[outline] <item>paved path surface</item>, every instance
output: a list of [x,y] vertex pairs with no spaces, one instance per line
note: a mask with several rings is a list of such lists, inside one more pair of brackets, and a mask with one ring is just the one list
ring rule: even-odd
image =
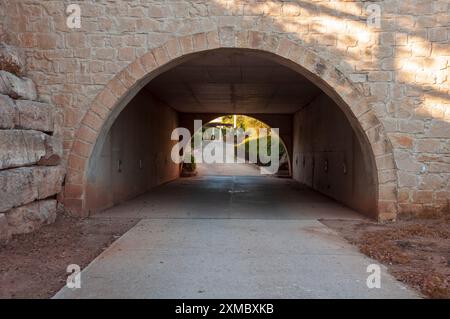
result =
[[157,188],[152,192],[98,215],[93,218],[118,218],[139,217],[143,219],[92,262],[82,273],[82,288],[74,290],[63,289],[54,297],[59,298],[381,298],[413,298],[418,296],[412,291],[405,288],[382,269],[381,289],[367,289],[367,265],[375,262],[362,254],[331,230],[319,222],[319,218],[363,218],[354,212],[290,180],[270,177],[246,177],[208,176],[196,178],[181,179]]
[[156,188],[152,191],[97,215],[98,217],[137,218],[202,218],[271,219],[318,219],[332,218],[363,219],[361,215],[350,209],[290,179],[271,177],[266,177],[261,176],[201,176],[193,178],[183,178]]
[[[269,175],[274,175],[264,167],[260,167],[257,165],[249,162],[243,163],[236,163],[236,159],[233,153],[227,152],[227,144],[219,140],[215,141],[203,141],[204,147],[208,145],[211,147],[215,145],[216,149],[222,150],[223,163],[197,163],[197,169],[198,175],[203,176],[261,176],[262,174]],[[195,159],[203,158],[201,154],[197,152],[195,152]],[[234,146],[231,147],[234,149]]]
[[210,164],[202,163],[197,165],[197,171],[199,176],[260,176],[261,174],[260,168],[255,164],[250,163],[234,164],[230,163],[230,164],[225,163],[223,164]]

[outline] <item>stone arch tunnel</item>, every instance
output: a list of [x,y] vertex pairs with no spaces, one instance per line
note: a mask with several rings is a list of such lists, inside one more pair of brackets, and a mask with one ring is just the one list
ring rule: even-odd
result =
[[[124,200],[164,182],[177,178],[179,171],[167,159],[170,143],[149,137],[153,129],[164,135],[174,126],[189,126],[193,117],[206,118],[213,114],[249,114],[279,128],[292,159],[292,178],[362,213],[380,220],[395,220],[399,214],[413,215],[447,212],[450,206],[449,171],[450,129],[448,3],[439,0],[421,1],[406,0],[394,6],[387,0],[377,1],[383,15],[378,26],[368,25],[367,1],[210,1],[144,2],[118,1],[113,5],[107,1],[82,1],[81,28],[70,28],[66,22],[64,1],[25,1],[3,0],[0,6],[0,42],[9,44],[0,48],[1,83],[0,88],[0,227],[6,235],[31,231],[43,223],[54,220],[57,204],[75,216],[82,216],[114,204],[104,186],[116,187],[119,200]],[[122,157],[122,168],[130,171],[113,180],[116,156]],[[27,214],[46,217],[35,222],[26,218]],[[140,158],[142,166],[149,171],[141,175]],[[125,145],[133,151],[125,152]]]
[[154,187],[175,179],[179,176],[179,166],[170,159],[170,152],[175,142],[170,140],[171,131],[177,127],[187,127],[192,133],[194,120],[199,119],[207,122],[221,114],[246,114],[258,118],[272,127],[278,128],[292,160],[292,178],[362,213],[374,218],[378,216],[377,172],[371,147],[360,125],[346,114],[337,103],[315,84],[301,73],[290,67],[278,56],[259,50],[222,48],[189,55],[175,65],[168,68],[142,86],[114,117],[95,142],[87,167],[82,210],[89,214],[118,204],[150,190]]

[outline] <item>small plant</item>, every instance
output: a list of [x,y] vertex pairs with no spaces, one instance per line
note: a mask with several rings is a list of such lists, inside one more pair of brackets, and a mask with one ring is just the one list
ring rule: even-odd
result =
[[182,167],[183,171],[189,172],[193,172],[197,169],[196,168],[195,158],[193,154],[191,154],[190,161],[190,163],[184,162]]

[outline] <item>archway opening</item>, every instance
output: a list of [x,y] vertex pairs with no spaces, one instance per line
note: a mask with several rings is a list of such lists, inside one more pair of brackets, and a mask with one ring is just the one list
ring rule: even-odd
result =
[[255,118],[246,115],[228,114],[216,118],[206,123],[198,123],[203,125],[194,132],[183,156],[181,177],[197,176],[267,176],[290,177],[290,160],[286,145],[278,133],[278,128],[272,128],[267,124]]
[[131,98],[116,114],[111,116],[89,159],[85,191],[85,209],[94,212],[116,205],[151,190],[157,186],[176,179],[180,176],[180,166],[171,159],[171,151],[177,142],[171,139],[171,132],[178,127],[183,127],[194,133],[194,120],[201,120],[206,123],[223,114],[241,114],[256,118],[271,127],[278,128],[280,137],[284,142],[290,163],[290,172],[292,179],[361,213],[374,217],[377,213],[377,173],[370,145],[362,129],[348,108],[343,108],[342,103],[331,97],[299,69],[290,65],[285,59],[262,51],[224,48],[189,55],[182,62],[178,61],[147,83]]

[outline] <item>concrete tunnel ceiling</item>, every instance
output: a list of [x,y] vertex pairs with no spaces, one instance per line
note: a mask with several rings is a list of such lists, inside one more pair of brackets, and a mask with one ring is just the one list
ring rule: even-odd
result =
[[320,89],[300,74],[283,65],[263,57],[259,54],[239,49],[223,49],[199,54],[194,58],[160,75],[149,83],[146,87],[155,97],[179,112],[188,113],[234,113],[238,114],[265,113],[291,114],[307,105],[317,96],[321,93]]

